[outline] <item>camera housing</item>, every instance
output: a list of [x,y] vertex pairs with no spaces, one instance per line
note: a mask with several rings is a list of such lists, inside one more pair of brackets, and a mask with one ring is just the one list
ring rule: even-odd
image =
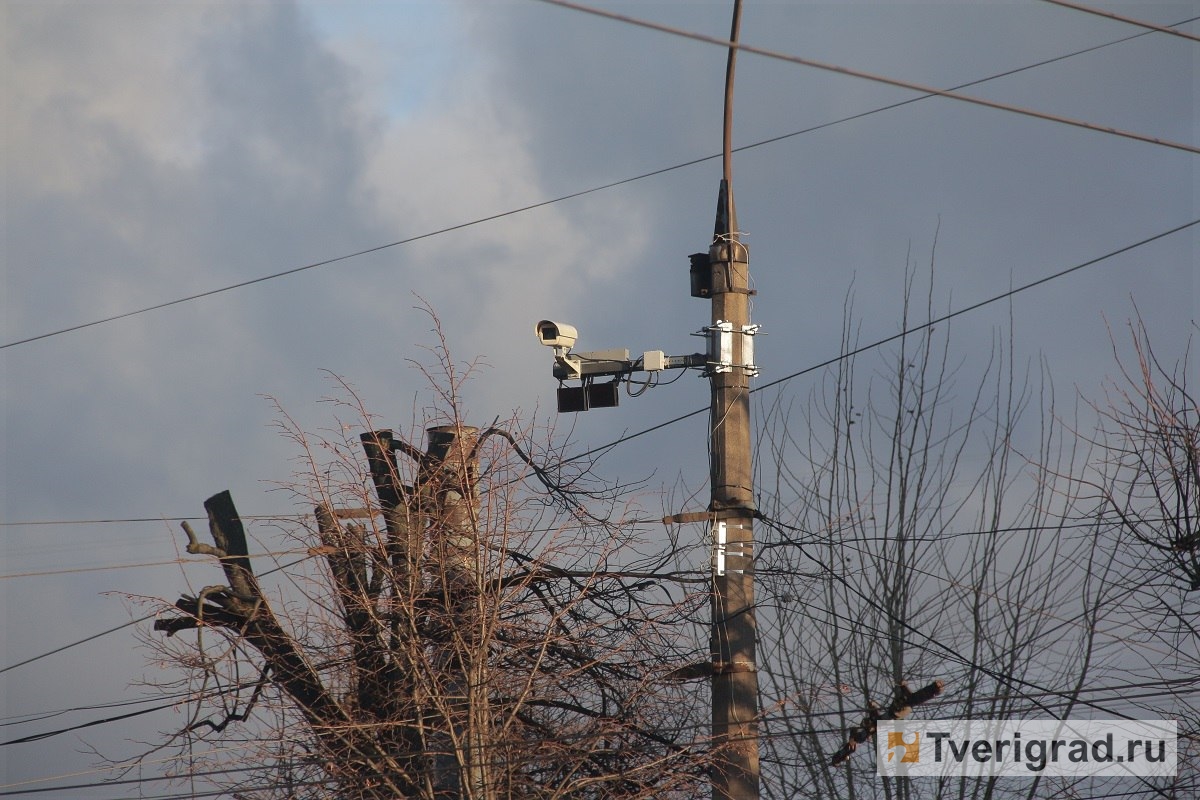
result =
[[550,320],[542,320],[536,324],[535,331],[539,341],[543,346],[565,349],[570,349],[578,339],[578,330],[571,325]]

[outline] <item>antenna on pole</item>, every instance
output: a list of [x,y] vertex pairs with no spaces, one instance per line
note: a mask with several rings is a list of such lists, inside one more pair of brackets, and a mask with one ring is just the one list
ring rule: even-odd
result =
[[[723,150],[722,167],[723,195],[728,198],[726,211],[733,212],[732,189],[732,126],[736,60],[737,58],[742,4],[740,0],[735,0],[730,37],[731,46],[728,51],[723,110]],[[736,214],[727,217],[728,227],[723,231],[717,230],[718,235],[736,232]],[[722,221],[718,215],[718,224]]]

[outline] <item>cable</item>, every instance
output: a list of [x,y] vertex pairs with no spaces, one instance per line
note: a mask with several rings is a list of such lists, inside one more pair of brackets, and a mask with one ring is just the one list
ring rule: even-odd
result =
[[[164,795],[137,795],[138,800],[194,800],[198,798],[213,798],[228,794],[229,789],[218,789],[209,791],[193,793]],[[275,784],[263,786],[247,787],[238,787],[235,791],[239,794],[248,794],[278,790],[288,788],[303,788],[326,785],[329,781],[297,781],[285,785]],[[11,796],[59,790],[55,787],[48,789],[22,790],[11,792],[0,792],[0,796]],[[99,783],[95,788],[101,788],[109,784]]]
[[[1094,635],[1106,637],[1109,641],[1130,644],[1135,644],[1132,640],[1118,633],[1116,628],[1102,629],[1087,619],[1087,610],[1074,617],[1063,617],[1046,608],[1024,605],[1016,601],[1006,599],[996,592],[960,582],[956,578],[927,570],[903,562],[897,558],[889,558],[886,554],[863,547],[855,540],[839,540],[836,544],[842,548],[855,551],[865,558],[905,567],[908,571],[946,584],[954,588],[988,597],[1001,603],[1006,603],[1029,614],[1040,616],[1058,623],[1055,627],[1048,630],[1044,636],[1067,626],[1081,627],[1091,631]],[[768,528],[772,528],[781,536],[781,541],[763,543],[759,549],[766,550],[783,545],[795,548],[803,553],[804,543],[784,535],[782,529],[803,533],[801,529],[771,518],[768,523]],[[759,575],[784,576],[796,574],[795,570],[782,569],[756,570]],[[1172,652],[1153,647],[1143,641],[1136,644],[1146,652],[1155,652],[1166,658],[1171,656]],[[1042,530],[1057,530],[1060,526],[1042,526]],[[908,541],[928,540],[922,537]],[[994,531],[982,531],[985,535]],[[1002,529],[994,529],[998,534]]]
[[1163,232],[1052,274],[979,302],[954,311],[910,329],[856,349],[822,363],[789,375],[758,387],[751,391],[758,391],[769,388],[804,374],[824,367],[882,345],[899,339],[916,331],[925,329],[999,301],[1009,298],[1027,290],[1122,254],[1200,224],[1200,218]]
[[148,312],[199,299],[340,262],[492,221],[607,189],[709,160],[716,156],[710,156],[661,169],[513,209],[369,248],[270,274],[107,317],[10,342],[0,345],[1,350],[111,322]]
[[[750,390],[751,394],[770,388],[804,375],[837,363],[961,315],[978,309],[1085,268],[1200,224],[1200,218],[1168,230],[1052,274],[900,332],[849,351]],[[708,411],[709,407],[705,406],[634,433],[623,436],[611,442],[563,459],[561,463],[568,463],[612,448],[625,442]],[[540,0],[547,3],[553,0]]]
[[0,797],[17,796],[51,792],[106,788],[112,786],[178,781],[187,778],[206,777],[250,772],[263,767],[249,766],[248,767],[228,768],[194,772],[178,775],[157,776],[101,781],[36,788],[8,790],[0,790]]
[[[884,338],[872,342],[792,373],[750,390],[751,394],[764,390],[856,356],[870,350],[967,313],[1011,297],[1028,290],[1180,232],[1200,224],[1200,219],[1196,219],[1033,281]],[[710,407],[704,406],[583,452],[563,458],[560,463],[569,463],[611,449],[620,444],[661,429],[708,411]],[[8,523],[0,523],[0,526],[67,524],[95,524],[111,522],[162,522],[162,518],[138,517],[129,519],[91,520],[36,521]],[[260,515],[246,519],[277,519],[296,515]],[[189,517],[194,520],[201,518]]]
[[[1082,263],[1065,269],[988,299],[856,349],[751,390],[752,393],[775,386],[787,381],[882,345],[907,335],[1016,294],[1144,245],[1189,228],[1200,223],[1198,219]],[[1,674],[139,623],[154,618],[155,614],[142,617],[0,669]],[[663,422],[633,434],[627,435],[605,445],[563,459],[562,463],[567,463],[601,451],[704,412],[709,409],[704,407]],[[265,572],[264,576],[291,566],[306,559],[302,559]],[[3,743],[8,744],[45,738],[41,736]],[[135,712],[132,716],[148,712]]]
[[[694,159],[518,208],[404,239],[238,283],[119,314],[114,316],[83,323],[0,345],[0,350],[110,322],[159,309],[346,260],[461,229],[635,182],[724,157],[719,153]],[[1126,42],[1155,32],[1146,31],[953,86],[948,90],[932,90],[921,95],[831,121],[734,148],[732,152],[741,152],[764,146],[942,95],[944,91],[955,91],[984,83]],[[1177,26],[1200,20],[1200,16],[1193,16],[1174,24]]]
[[[972,661],[952,647],[943,643],[935,637],[925,633],[892,612],[871,598],[836,572],[833,568],[800,547],[801,552],[820,567],[827,574],[869,606],[909,632],[921,637],[945,653],[944,657],[951,661],[955,662],[1016,688],[1014,684],[1035,689],[1048,696],[1056,696],[1066,700],[1073,700],[1079,704],[1125,719],[1131,719],[1128,715],[1121,714],[1096,702],[1074,697],[1070,691],[1056,691],[1008,673],[999,672]],[[769,526],[773,524],[773,520],[765,519],[764,522]],[[1028,699],[1023,693],[1018,696]],[[1041,706],[1035,701],[1035,705]]]
[[[945,653],[945,657],[1016,688],[1015,684],[1037,689],[1039,694],[1045,696],[1055,696],[1126,719],[1132,718],[1101,705],[1097,702],[1079,698],[1077,692],[1055,691],[1023,679],[1011,674],[994,671],[967,658],[935,637],[925,633],[879,604],[823,562],[804,550],[803,546],[797,545],[803,554],[815,563],[831,578],[837,581],[871,607],[908,631],[921,637]],[[766,526],[778,528],[778,523],[769,519],[762,519]],[[1034,695],[1020,692],[1017,696],[1030,700]],[[1116,702],[1121,698],[1114,698],[1106,702]],[[910,646],[919,646],[914,642],[909,642]],[[1034,701],[1040,709],[1042,704]]]
[[[189,516],[181,515],[176,516],[141,517],[73,520],[41,520],[8,522],[0,521],[0,527],[42,526],[59,525],[135,523],[162,523],[188,521],[207,521],[208,517]],[[239,515],[242,520],[261,520],[302,519],[307,515],[299,514],[278,514],[276,515]]]
[[57,736],[66,733],[141,716],[163,710],[178,707],[176,702],[169,703],[105,718],[94,720],[68,727],[30,735],[0,742],[0,747],[33,742]]
[[[33,778],[28,778],[14,783],[0,784],[0,790],[14,790],[52,781],[91,776],[115,772],[121,772],[128,769],[128,765],[120,763],[111,763],[106,766],[101,766],[90,769]],[[195,755],[202,758],[210,758],[216,755],[224,753],[244,752],[253,745],[249,741],[236,746],[216,747],[203,751]],[[158,766],[177,762],[177,756],[170,756],[156,759],[139,759],[137,766],[142,769],[151,766]],[[106,785],[107,781],[99,781],[96,786]]]
[[[200,557],[198,558],[182,558],[153,562],[125,563],[98,566],[66,568],[55,570],[33,571],[14,573],[0,574],[0,581],[17,578],[36,577],[138,568],[168,566],[187,564],[195,564],[212,563],[209,558]],[[274,557],[297,554],[307,552],[307,549],[270,552],[260,552],[247,555],[246,558],[252,558]]]
[[1140,27],[1152,32],[1158,32],[1176,36],[1200,43],[1200,36],[1195,35],[1180,31],[1168,26],[1162,26],[1126,17],[1110,12],[1065,0],[1041,0],[1044,2],[1106,18],[1116,21]]
[[[158,614],[154,613],[138,618],[101,632],[76,641],[13,664],[0,668],[0,674],[37,661],[129,627],[154,618]],[[257,577],[264,577],[278,571],[289,568],[307,559],[307,557],[274,568],[263,573]]]
[[1191,153],[1200,155],[1200,147],[1048,113],[1000,102],[885,76],[725,40],[721,38],[693,32],[565,0],[538,0],[541,2],[677,36],[728,48],[735,48],[761,56],[870,81],[1022,115]]
[[85,643],[131,626],[154,618],[157,614],[150,614],[90,636],[22,661],[0,668],[1,674]]

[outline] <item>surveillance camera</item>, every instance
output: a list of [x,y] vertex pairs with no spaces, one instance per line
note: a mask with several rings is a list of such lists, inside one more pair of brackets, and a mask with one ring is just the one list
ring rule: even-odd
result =
[[549,320],[543,320],[536,324],[535,330],[540,343],[549,347],[568,349],[574,345],[577,339],[578,333],[574,326]]

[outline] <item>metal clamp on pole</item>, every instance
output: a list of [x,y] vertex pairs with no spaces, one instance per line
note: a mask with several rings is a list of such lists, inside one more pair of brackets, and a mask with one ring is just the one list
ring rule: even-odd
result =
[[731,546],[728,541],[728,524],[723,521],[717,521],[713,529],[713,550],[712,567],[714,575],[719,577],[728,574],[746,574],[746,569],[727,569],[727,560],[729,556],[745,558],[751,557],[746,548],[751,543],[735,543]]
[[759,370],[754,361],[754,338],[762,327],[757,324],[748,324],[741,327],[741,367],[748,376],[753,377],[759,375]]
[[707,362],[705,372],[706,376],[723,373],[731,372],[733,368],[733,323],[729,321],[719,320],[714,325],[707,326],[693,335],[705,337],[707,342]]
[[[759,333],[761,326],[757,324],[742,325],[736,332],[731,321],[719,320],[714,324],[706,327],[692,335],[705,337],[707,342],[707,353],[706,376],[731,372],[735,367],[741,369],[750,377],[758,376],[759,370],[754,359],[754,337]],[[734,361],[734,340],[735,332],[740,340],[740,360]]]

